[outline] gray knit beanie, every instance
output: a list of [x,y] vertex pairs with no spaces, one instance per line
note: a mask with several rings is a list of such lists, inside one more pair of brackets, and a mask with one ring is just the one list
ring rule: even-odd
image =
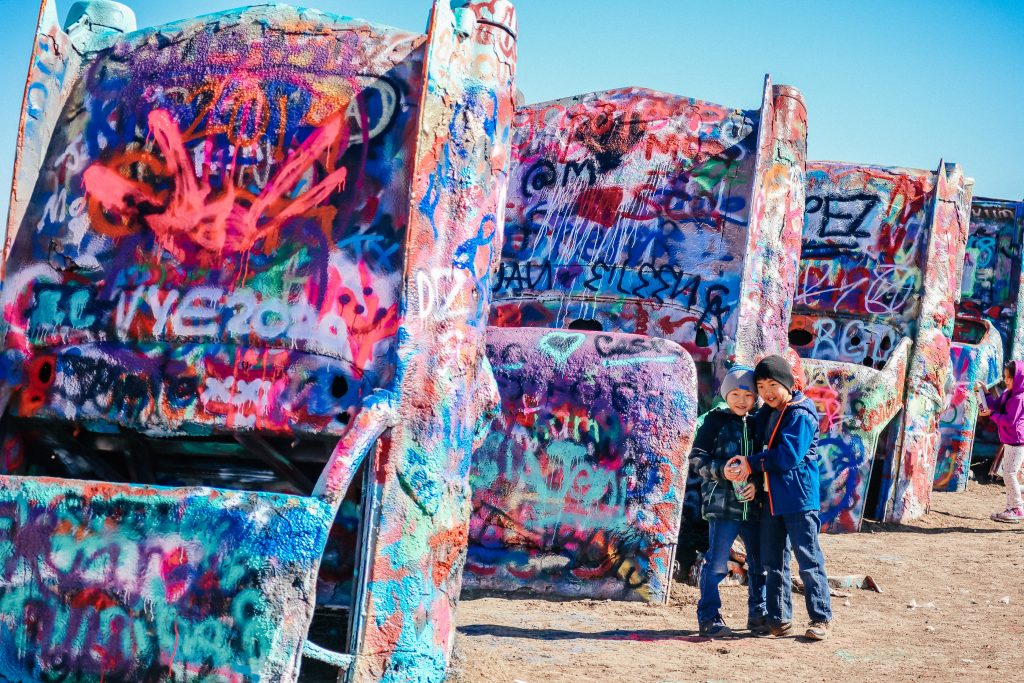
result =
[[753,369],[747,366],[741,365],[734,365],[728,372],[723,380],[720,391],[722,397],[726,398],[731,391],[738,389],[756,394],[756,390]]

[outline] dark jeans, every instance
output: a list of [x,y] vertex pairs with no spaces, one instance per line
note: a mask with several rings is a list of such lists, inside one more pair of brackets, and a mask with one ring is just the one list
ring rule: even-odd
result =
[[789,564],[786,549],[788,541],[797,560],[800,576],[804,585],[806,608],[811,621],[831,622],[832,618],[830,595],[825,568],[825,560],[819,544],[820,521],[817,511],[811,511],[775,516],[767,515],[761,516],[762,561],[767,572],[767,610],[769,620],[775,624],[791,620],[792,585],[789,579]]
[[759,521],[755,519],[746,521],[713,519],[709,521],[709,547],[699,579],[700,596],[697,607],[698,623],[713,621],[719,614],[721,603],[719,584],[728,574],[727,563],[732,545],[738,534],[745,544],[748,572],[748,618],[760,617],[766,614],[765,573],[761,561]]

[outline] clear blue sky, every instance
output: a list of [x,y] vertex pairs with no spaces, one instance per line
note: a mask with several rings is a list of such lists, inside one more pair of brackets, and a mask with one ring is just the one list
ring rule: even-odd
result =
[[[1024,135],[1018,117],[1024,114],[1024,2],[1017,0],[860,0],[856,2],[781,0],[732,0],[720,3],[685,0],[520,0],[519,85],[528,103],[632,84],[743,108],[759,107],[763,73],[772,73],[773,81],[800,87],[809,107],[809,158],[935,168],[940,158],[957,162],[976,180],[975,195],[1017,199],[1024,197]],[[5,217],[18,118],[38,5],[37,0],[0,0],[5,35],[0,47],[0,215]],[[424,30],[430,4],[428,0],[308,0],[305,5],[410,30]],[[129,0],[142,27],[253,3],[245,0]],[[73,1],[57,0],[62,19]]]

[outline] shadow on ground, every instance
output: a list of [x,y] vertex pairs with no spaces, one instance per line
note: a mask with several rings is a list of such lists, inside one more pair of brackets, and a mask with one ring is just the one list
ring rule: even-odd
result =
[[[979,528],[975,526],[967,526],[959,525],[936,527],[927,527],[915,525],[901,525],[865,520],[862,531],[872,533],[893,532],[897,533],[940,534],[960,533],[971,534],[999,534],[1008,533],[1019,534],[1024,533],[1024,526],[1013,524],[1001,523],[996,527]],[[979,518],[975,516],[962,515],[944,511],[933,511],[928,514],[932,519],[941,518],[948,518],[952,520],[961,520],[968,524],[988,523],[992,520]]]
[[473,624],[458,627],[458,633],[467,636],[481,636],[486,635],[505,638],[538,639],[543,640],[568,640],[585,639],[652,642],[661,641],[710,642],[710,638],[699,636],[697,631],[681,629],[673,630],[615,630],[596,632],[583,632],[545,628],[541,629],[533,629],[490,624]]

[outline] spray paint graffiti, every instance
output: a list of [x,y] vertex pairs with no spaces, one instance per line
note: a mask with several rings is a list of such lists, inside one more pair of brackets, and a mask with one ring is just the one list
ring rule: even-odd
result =
[[968,318],[986,318],[996,326],[1010,359],[1016,358],[1016,315],[1020,290],[1021,265],[1020,260],[1024,207],[1020,202],[977,198],[972,202],[971,211],[970,233],[966,253],[962,284],[962,297],[959,311]]
[[935,468],[934,490],[956,492],[967,490],[969,471],[975,440],[975,426],[980,408],[974,386],[979,381],[988,386],[994,386],[1002,377],[1003,347],[997,329],[988,320],[973,320],[957,316],[953,342],[950,348],[954,389],[947,398],[947,406],[940,419],[941,442]]
[[[102,53],[71,88],[68,112],[59,124],[7,265],[8,346],[24,351],[45,348],[55,359],[56,375],[39,387],[37,403],[15,402],[15,415],[104,421],[162,434],[254,427],[341,434],[367,388],[386,385],[393,378],[401,268],[399,251],[408,221],[408,207],[391,187],[407,187],[419,99],[422,37],[390,31],[365,48],[355,25],[343,34],[351,44],[314,31],[285,39],[249,13],[235,27],[209,32],[206,23],[186,22],[160,31],[182,37],[176,47],[148,40],[154,31],[141,32]],[[150,388],[123,412],[117,405],[89,402],[82,412],[73,403],[84,392],[108,390],[95,384],[67,392],[82,364],[106,376],[132,377],[147,369]],[[183,405],[160,377],[179,373],[181,364],[194,371],[191,406]],[[285,50],[293,67],[251,66],[246,54]],[[125,347],[119,358],[108,353],[110,343]],[[310,14],[321,27],[333,24]],[[166,368],[168,354],[180,357]]]
[[[773,86],[766,77],[761,110],[731,110],[716,104],[635,88],[595,93],[521,108],[516,115],[512,179],[501,263],[495,279],[491,324],[500,327],[543,327],[650,335],[679,343],[696,360],[700,401],[710,403],[715,394],[716,378],[729,364],[784,350],[796,277],[796,265],[803,210],[806,110],[799,92],[787,86]],[[592,590],[563,580],[537,584],[564,592]],[[489,552],[499,553],[497,535],[491,536]],[[696,513],[687,512],[687,519],[700,517],[698,497]]]
[[749,226],[734,360],[752,366],[765,355],[785,353],[788,348],[788,331],[796,292],[804,217],[806,174],[807,111],[801,95],[796,89],[785,85],[773,86],[766,76],[762,110],[762,126],[759,134],[757,172],[752,193],[752,216]]
[[[815,312],[812,331],[800,326],[812,339],[800,345],[801,337],[791,333],[791,342],[810,357],[867,365],[881,369],[896,345],[896,341],[908,335],[916,320],[916,297],[922,286],[922,248],[927,239],[928,204],[933,182],[927,171],[904,175],[881,170],[876,174],[858,167],[827,166],[813,162],[808,173],[808,192],[797,309]],[[848,321],[843,316],[869,319]]]
[[[972,204],[970,230],[962,284],[963,297],[958,310],[958,329],[961,317],[971,320],[986,320],[995,326],[1000,336],[1006,360],[1024,359],[1024,327],[1017,323],[1018,310],[1022,310],[1020,298],[1024,290],[1021,286],[1021,246],[1024,236],[1024,203],[995,199],[975,198]],[[973,450],[973,459],[989,459],[994,458],[1000,446],[996,427],[990,419],[980,416],[976,423]]]
[[911,346],[910,339],[905,339],[894,350],[891,361],[883,372],[865,366],[828,360],[801,359],[806,383],[804,393],[815,402],[820,418],[820,434],[818,444],[822,527],[829,532],[858,532],[864,518],[876,448],[882,431],[899,411],[903,401],[904,379]]
[[615,598],[667,602],[686,477],[688,452],[696,416],[694,364],[680,346],[662,339],[606,333],[489,328],[487,353],[498,379],[502,407],[483,446],[475,452],[472,469],[473,502],[466,587],[510,590],[521,589],[572,597]]
[[[713,362],[721,365],[734,355],[741,307],[753,318],[763,318],[770,332],[785,315],[775,308],[787,302],[796,272],[791,253],[799,234],[806,114],[799,92],[784,86],[773,88],[767,80],[761,111],[734,110],[706,102],[635,88],[596,93],[524,107],[517,112],[512,181],[501,264],[494,283],[495,302],[492,325],[597,329],[662,337],[680,343],[698,362],[703,394],[713,389]],[[785,257],[773,260],[774,249]],[[785,325],[777,334],[784,341]]]
[[[310,583],[330,518],[307,502],[226,493],[227,510],[213,503],[220,493],[171,494],[106,485],[82,489],[65,483],[4,481],[5,493],[24,492],[3,502],[0,517],[4,528],[3,617],[8,634],[3,640],[3,661],[34,661],[35,668],[22,674],[41,680],[63,675],[115,680],[184,679],[205,674],[223,680],[294,675],[295,661],[274,661],[282,655],[294,659],[304,636],[303,616],[308,617]],[[42,551],[34,554],[29,538],[48,539]],[[114,518],[126,521],[114,534],[104,529]],[[292,557],[283,557],[280,539],[287,534]],[[286,629],[289,642],[285,648],[273,647]],[[290,584],[275,587],[275,574]],[[286,616],[285,610],[297,607],[300,613]],[[270,550],[271,566],[261,567]]]
[[926,254],[927,274],[921,297],[921,309],[915,346],[911,359],[907,382],[907,397],[899,453],[901,461],[891,496],[886,497],[886,519],[901,523],[920,517],[928,512],[936,460],[941,438],[938,425],[945,400],[947,382],[951,383],[950,341],[953,337],[955,318],[955,302],[959,299],[963,262],[969,231],[969,213],[973,182],[965,178],[957,165],[941,164],[935,175],[937,180],[932,219],[932,233]]
[[174,489],[38,478],[0,477],[0,620],[5,628],[0,643],[0,675],[7,680],[149,680],[160,681],[208,677],[230,681],[295,680],[313,607],[313,589],[328,530],[355,471],[388,421],[384,418],[370,424],[377,407],[369,405],[360,415],[362,425],[337,450],[313,498],[206,489]]
[[78,3],[75,8],[78,17],[69,17],[69,32],[62,31],[55,0],[44,0],[40,5],[39,17],[22,106],[9,213],[3,245],[4,261],[10,247],[10,242],[22,220],[38,176],[42,160],[71,86],[77,79],[81,65],[81,54],[88,50],[97,49],[117,36],[135,30],[135,17],[129,8],[112,2],[104,3],[108,10],[102,21],[94,21],[90,13],[98,7],[100,3]]
[[435,3],[426,50],[426,67],[411,195],[410,231],[403,300],[408,318],[402,330],[407,341],[398,347],[399,373],[395,382],[406,401],[387,447],[380,450],[373,464],[374,500],[380,500],[378,532],[366,549],[366,618],[357,641],[356,678],[369,680],[438,682],[445,681],[466,554],[470,505],[469,471],[472,452],[484,435],[498,403],[497,387],[485,354],[485,335],[490,302],[491,274],[496,265],[511,154],[517,22],[513,5],[500,0],[449,9],[444,3]]
[[525,107],[516,112],[513,177],[501,263],[494,287],[497,302],[491,321],[502,326],[566,327],[579,320],[594,320],[606,329],[675,339],[699,361],[709,361],[735,333],[735,311],[738,302],[746,226],[749,221],[749,188],[754,172],[757,114],[637,88],[592,94]]
[[[47,424],[68,439],[53,453],[99,480],[112,469],[95,443],[178,444],[179,450],[256,450],[290,480],[266,486],[303,489],[304,469],[267,445],[270,434],[338,443],[317,484],[296,495],[10,477],[0,482],[0,503],[11,504],[0,540],[16,550],[0,579],[4,615],[33,614],[33,621],[1,635],[0,677],[19,680],[59,664],[75,680],[167,680],[202,676],[234,681],[295,680],[300,662],[326,661],[353,680],[444,680],[469,523],[469,454],[498,397],[484,354],[484,333],[507,179],[514,87],[516,19],[510,3],[436,3],[426,37],[286,5],[252,8],[96,40],[86,62],[61,87],[67,104],[53,121],[48,152],[33,163],[36,135],[22,147],[14,195],[31,198],[15,226],[4,281],[4,404],[13,425]],[[359,566],[354,595],[338,587],[349,577],[316,576],[333,521],[351,520],[356,503],[365,510],[360,551],[333,545],[330,565]],[[327,648],[305,641],[314,605],[352,607],[348,643],[340,636]],[[15,430],[4,444],[7,472],[31,472],[33,455]],[[359,461],[372,450],[362,501],[345,497]],[[31,577],[25,568],[44,561],[59,565],[65,574]],[[152,582],[97,587],[105,572]],[[62,38],[79,46],[88,11]],[[157,590],[165,590],[166,612],[149,610]],[[39,524],[57,525],[49,538],[27,533]],[[97,548],[82,556],[74,543],[85,538]],[[25,590],[53,597],[37,605]],[[50,22],[56,11],[47,2],[41,16]],[[197,594],[211,597],[201,610],[194,607]]]
[[[894,382],[895,397],[906,393],[894,457],[887,459],[882,498],[887,521],[905,521],[926,513],[939,443],[939,418],[943,408],[949,368],[948,352],[953,332],[953,303],[959,295],[960,261],[966,240],[966,219],[970,185],[955,166],[944,165],[934,172],[816,162],[808,165],[806,213],[799,286],[789,338],[811,370],[819,360],[870,368],[876,373],[848,372],[849,381],[875,386],[879,372]],[[849,400],[864,391],[859,404],[848,409],[886,417],[885,421],[872,421],[873,429],[854,431],[843,442],[860,441],[852,452],[848,443],[826,441],[823,458],[840,462],[861,458],[858,471],[865,477],[858,485],[865,495],[874,449],[885,423],[894,416],[892,391],[876,392],[839,384],[831,387]],[[849,499],[845,504],[854,506],[834,530],[858,529],[864,501]],[[907,338],[914,342],[907,359],[895,353]]]

